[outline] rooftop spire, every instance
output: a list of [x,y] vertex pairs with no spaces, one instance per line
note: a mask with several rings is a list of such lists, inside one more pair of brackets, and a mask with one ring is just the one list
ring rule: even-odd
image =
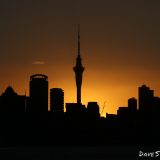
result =
[[74,69],[76,82],[77,90],[77,103],[80,104],[81,104],[81,90],[82,80],[84,68],[82,65],[81,61],[80,52],[80,26],[78,23],[78,55],[76,59],[76,66],[72,69]]
[[78,24],[78,55],[80,55],[80,24]]

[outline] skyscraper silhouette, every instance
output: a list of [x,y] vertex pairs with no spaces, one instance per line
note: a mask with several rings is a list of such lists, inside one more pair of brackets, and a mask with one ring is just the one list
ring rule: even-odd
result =
[[17,112],[15,113],[25,112],[25,108],[26,96],[24,95],[19,95],[15,92],[11,86],[10,86],[6,88],[5,93],[4,91],[0,97],[0,111],[3,112]]
[[77,103],[80,104],[81,104],[81,90],[82,80],[82,76],[84,69],[84,67],[82,65],[80,53],[80,26],[78,26],[78,55],[76,61],[76,65],[73,69],[75,73],[76,82],[77,92]]
[[97,102],[88,102],[87,109],[87,113],[89,118],[94,119],[98,119],[100,116],[99,110],[99,106]]
[[51,111],[55,113],[56,114],[63,114],[64,110],[64,93],[62,89],[60,88],[53,88],[51,89],[50,90],[50,107]]
[[40,74],[35,74],[30,77],[30,105],[28,111],[31,112],[39,112],[43,113],[48,111],[48,77],[46,75]]
[[145,85],[141,85],[143,86],[139,87],[138,91],[139,103],[139,109],[140,111],[149,110],[153,107],[153,102],[154,92],[153,90],[149,90],[151,89]]
[[128,106],[129,110],[136,112],[137,108],[137,99],[133,97],[131,98],[129,98],[128,101]]

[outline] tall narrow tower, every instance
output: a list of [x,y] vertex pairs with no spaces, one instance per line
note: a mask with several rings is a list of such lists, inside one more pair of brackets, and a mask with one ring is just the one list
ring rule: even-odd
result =
[[30,105],[28,109],[29,112],[35,112],[44,113],[48,112],[48,77],[46,75],[40,74],[35,74],[30,77]]
[[82,78],[83,70],[84,72],[84,67],[82,65],[80,53],[80,27],[78,24],[78,54],[76,60],[76,65],[73,69],[75,73],[76,82],[77,92],[77,103],[80,104],[81,104],[81,92]]

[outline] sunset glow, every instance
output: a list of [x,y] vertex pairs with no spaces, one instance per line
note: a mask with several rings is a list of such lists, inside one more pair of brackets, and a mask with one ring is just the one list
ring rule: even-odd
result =
[[77,53],[77,24],[81,23],[81,54],[85,70],[83,75],[82,92],[82,102],[87,105],[88,101],[97,101],[100,106],[101,113],[105,103],[103,115],[107,113],[116,113],[119,106],[127,106],[127,100],[131,97],[137,97],[138,89],[142,84],[146,84],[155,90],[155,95],[160,96],[160,62],[159,64],[160,54],[159,36],[160,20],[159,22],[160,11],[158,6],[159,2],[157,0],[152,6],[147,2],[143,2],[136,3],[132,0],[129,2],[124,0],[120,4],[118,0],[114,2],[110,1],[105,2],[94,0],[91,5],[90,0],[85,2],[63,3],[47,1],[41,1],[37,4],[29,0],[17,3],[17,0],[12,2],[3,2],[1,6],[1,26],[0,30],[1,34],[0,41],[0,76],[0,93],[4,92],[5,88],[10,84],[14,88],[17,93],[29,95],[29,78],[31,74],[42,73],[48,75],[49,79],[49,88],[59,87],[63,89],[65,94],[65,102],[76,102],[76,93],[75,76],[73,70]]

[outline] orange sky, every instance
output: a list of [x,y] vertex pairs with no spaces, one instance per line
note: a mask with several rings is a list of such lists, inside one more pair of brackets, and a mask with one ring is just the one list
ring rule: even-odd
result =
[[[48,75],[50,88],[55,87],[59,87],[63,89],[65,93],[65,102],[76,102],[76,89],[73,69],[77,53],[77,24],[81,23],[81,52],[85,69],[83,78],[82,93],[82,101],[85,105],[89,101],[97,101],[102,109],[105,101],[105,110],[103,114],[107,113],[115,113],[119,106],[127,106],[127,100],[131,97],[137,97],[138,85],[146,84],[155,90],[155,95],[160,96],[160,77],[159,75],[160,65],[159,61],[160,57],[160,39],[160,12],[159,8],[160,2],[156,0],[149,1],[121,0],[103,1],[99,0],[71,1],[59,1],[41,0],[37,1],[29,0],[18,1],[20,0],[8,1],[2,0],[0,3],[0,57],[0,92],[1,94],[10,83],[18,94],[28,93],[29,85],[29,78],[31,74],[42,73]],[[33,64],[37,61],[45,62],[44,64],[38,65]]]
[[[85,66],[85,70],[83,75],[82,94],[82,101],[85,105],[89,101],[97,101],[100,106],[101,113],[103,106],[105,102],[105,108],[103,112],[103,117],[106,113],[116,113],[119,106],[127,106],[127,102],[128,98],[135,97],[137,98],[138,88],[139,85],[146,84],[156,91],[156,95],[160,95],[160,87],[158,82],[160,79],[158,76],[158,72],[154,71],[136,69],[128,70],[127,68],[124,70],[117,66],[119,69],[117,72],[116,69],[105,69],[108,71],[102,71],[106,68],[99,69],[95,69],[94,63],[92,64],[88,63],[89,61],[93,61],[92,57],[86,58],[82,53],[83,61],[83,65]],[[76,54],[73,54],[73,57],[64,57],[65,61],[71,62],[67,65],[64,65],[62,61],[59,64],[55,65],[51,63],[49,64],[47,60],[43,65],[33,65],[31,62],[26,68],[22,68],[16,67],[12,68],[12,72],[8,71],[8,72],[3,71],[4,75],[4,78],[8,80],[8,82],[1,78],[1,84],[0,88],[2,92],[7,87],[9,83],[12,85],[16,92],[20,94],[28,93],[29,85],[29,76],[36,73],[42,73],[48,75],[49,79],[49,87],[51,88],[55,87],[59,87],[63,89],[65,93],[65,102],[76,102],[76,89],[73,69],[72,68],[75,64]],[[76,47],[74,50],[76,51]],[[83,54],[83,48],[82,51]]]

